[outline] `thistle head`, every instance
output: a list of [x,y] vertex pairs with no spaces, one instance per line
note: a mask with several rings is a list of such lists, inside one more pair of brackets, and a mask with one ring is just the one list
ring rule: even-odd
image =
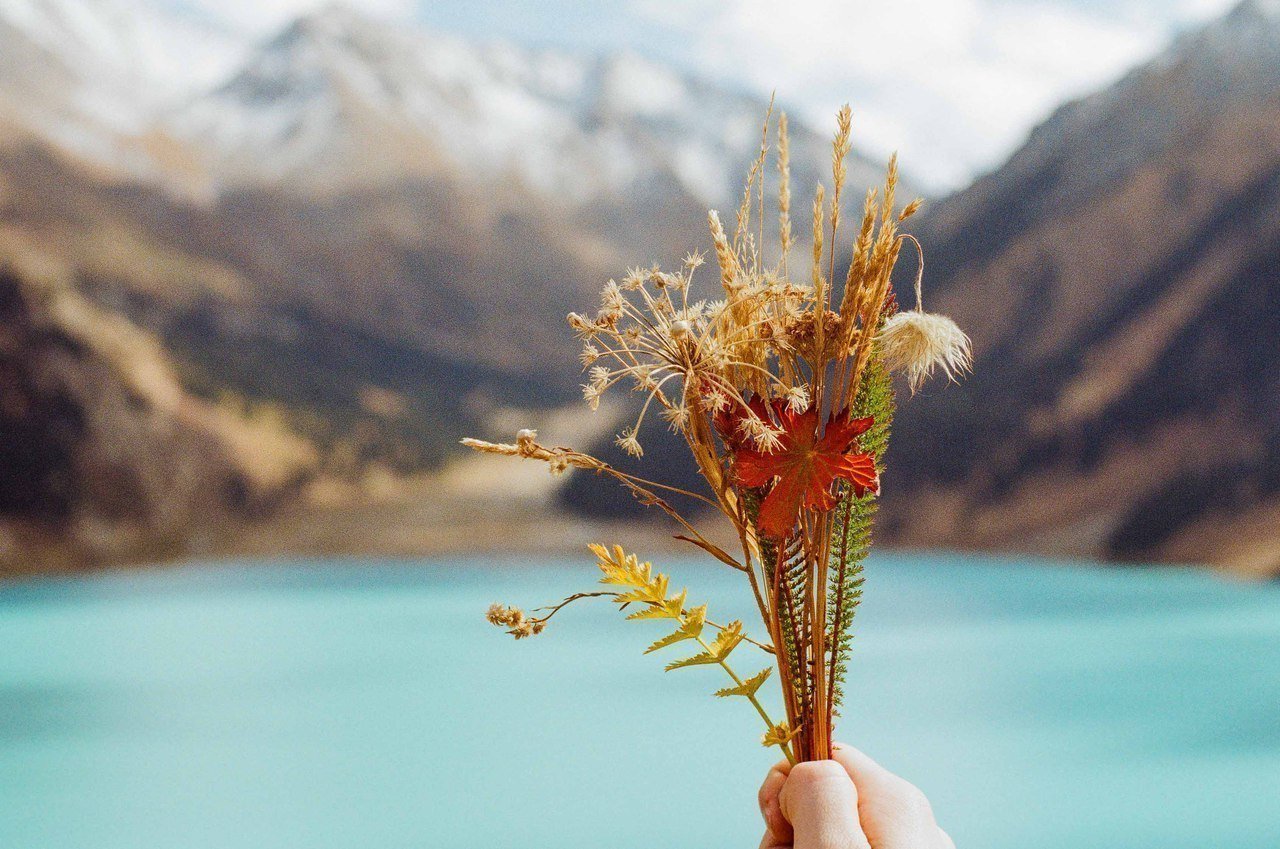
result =
[[951,318],[916,310],[900,311],[886,321],[877,337],[885,366],[891,371],[900,371],[906,375],[912,393],[939,367],[947,378],[954,381],[959,374],[970,371],[972,362],[971,343],[969,338]]

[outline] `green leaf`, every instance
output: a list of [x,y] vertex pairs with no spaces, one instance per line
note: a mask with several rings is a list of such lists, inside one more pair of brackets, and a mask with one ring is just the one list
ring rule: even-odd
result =
[[716,691],[714,695],[718,697],[729,697],[736,696],[751,697],[755,695],[773,671],[773,667],[768,667],[745,681],[740,685],[723,689]]

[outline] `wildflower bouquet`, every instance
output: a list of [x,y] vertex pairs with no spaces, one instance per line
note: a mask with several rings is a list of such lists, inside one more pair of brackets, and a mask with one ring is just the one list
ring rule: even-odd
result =
[[[582,361],[590,376],[583,393],[592,409],[612,386],[628,383],[645,396],[637,421],[619,435],[618,445],[639,458],[641,424],[654,410],[684,439],[707,487],[700,494],[641,478],[580,451],[540,444],[534,431],[521,430],[512,445],[463,439],[472,449],[546,462],[554,474],[574,467],[612,478],[645,504],[666,512],[683,530],[678,536],[742,575],[758,610],[765,637],[751,639],[739,620],[720,624],[650,566],[619,546],[592,545],[605,589],[575,594],[532,615],[506,605],[491,606],[487,618],[518,638],[538,634],[566,604],[601,597],[630,611],[628,620],[668,620],[674,630],[648,647],[649,653],[688,642],[697,648],[666,666],[668,670],[704,665],[722,667],[729,685],[715,694],[749,701],[765,723],[764,746],[777,746],[791,762],[828,758],[850,648],[851,626],[860,596],[895,401],[892,373],[902,373],[912,392],[937,368],[951,378],[970,367],[969,338],[948,318],[924,313],[921,306],[922,255],[912,310],[898,310],[890,278],[902,246],[920,244],[899,228],[921,206],[918,199],[895,209],[896,157],[890,160],[883,192],[868,190],[843,280],[835,278],[852,114],[847,106],[838,113],[830,199],[819,184],[812,207],[811,262],[802,280],[792,270],[793,235],[786,115],[766,118],[758,157],[750,170],[731,237],[714,210],[708,214],[722,300],[695,300],[692,280],[704,257],[690,253],[679,272],[633,269],[620,282],[608,281],[596,316],[569,314],[568,322],[583,342]],[[733,554],[710,539],[663,495],[671,492],[701,503],[726,517],[736,537]],[[777,128],[777,262],[765,261],[764,177],[770,130]],[[770,666],[742,675],[729,661],[743,643],[772,656]],[[777,668],[786,720],[772,719],[757,694]]]

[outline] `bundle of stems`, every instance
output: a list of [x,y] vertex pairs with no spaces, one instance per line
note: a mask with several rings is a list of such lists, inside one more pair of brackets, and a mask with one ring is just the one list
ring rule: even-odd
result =
[[[950,319],[922,311],[923,255],[915,281],[916,308],[899,311],[890,278],[903,246],[920,244],[900,228],[921,207],[918,199],[896,207],[897,157],[891,158],[883,188],[867,190],[857,224],[847,236],[842,229],[842,206],[851,140],[851,112],[847,105],[836,115],[830,195],[819,184],[813,202],[808,269],[795,276],[787,116],[774,120],[771,105],[730,235],[715,210],[708,217],[718,273],[719,300],[696,299],[692,282],[703,255],[688,254],[679,272],[637,268],[606,284],[596,315],[569,314],[568,321],[583,343],[582,361],[590,376],[583,395],[591,407],[615,384],[629,385],[645,397],[636,421],[618,436],[619,446],[639,458],[641,425],[654,410],[684,439],[707,488],[697,493],[642,478],[576,450],[542,445],[533,430],[520,431],[514,444],[464,440],[473,449],[546,462],[554,474],[574,467],[613,478],[645,504],[661,509],[682,527],[679,536],[744,576],[767,637],[751,640],[738,621],[718,625],[669,586],[668,578],[620,547],[593,546],[606,590],[576,594],[531,614],[499,604],[490,608],[489,619],[519,638],[542,632],[550,618],[570,603],[589,598],[609,598],[637,619],[671,620],[676,630],[650,646],[650,652],[690,640],[702,650],[667,667],[720,665],[733,683],[716,695],[747,698],[765,722],[764,745],[779,747],[791,762],[829,758],[851,644],[851,625],[859,601],[895,401],[892,373],[901,373],[913,391],[938,368],[950,379],[970,367],[970,341]],[[673,492],[726,516],[737,539],[732,553],[702,534],[696,520],[667,500]],[[765,174],[771,131],[777,143],[776,259],[765,260]],[[729,664],[729,655],[744,643],[772,656],[773,665],[744,678]],[[786,720],[774,722],[757,696],[776,667]],[[837,278],[837,255],[847,250],[852,260]]]

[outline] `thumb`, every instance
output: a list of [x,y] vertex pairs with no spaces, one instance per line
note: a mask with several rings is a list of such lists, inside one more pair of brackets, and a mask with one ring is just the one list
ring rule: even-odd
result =
[[860,826],[857,810],[858,798],[856,787],[844,768],[833,760],[800,763],[792,768],[782,788],[779,799],[781,811],[794,830],[794,849],[869,849],[869,844]]

